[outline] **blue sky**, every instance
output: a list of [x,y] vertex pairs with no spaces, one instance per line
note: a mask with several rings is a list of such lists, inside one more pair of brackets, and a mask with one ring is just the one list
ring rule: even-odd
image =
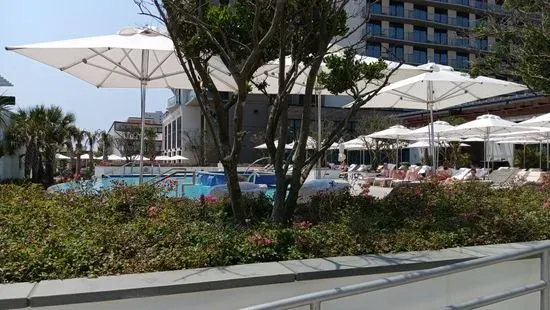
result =
[[[8,89],[6,94],[16,96],[16,106],[24,108],[40,104],[61,106],[65,111],[73,112],[76,116],[78,126],[87,130],[108,129],[114,120],[124,120],[129,116],[140,116],[140,89],[98,89],[87,83],[53,68],[12,52],[5,51],[4,46],[25,44],[90,36],[112,34],[126,26],[159,25],[152,18],[141,16],[137,7],[132,0],[18,0],[16,1],[2,1],[1,9],[3,14],[0,20],[0,74],[15,85]],[[150,89],[147,94],[147,111],[163,111],[171,92],[164,89]]]

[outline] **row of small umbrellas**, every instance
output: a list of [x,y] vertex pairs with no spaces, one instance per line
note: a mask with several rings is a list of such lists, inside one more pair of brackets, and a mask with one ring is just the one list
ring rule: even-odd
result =
[[[176,155],[174,156],[157,156],[153,159],[156,161],[163,161],[184,160],[189,160],[185,157],[180,155]],[[107,155],[107,161],[122,161],[127,158],[119,156],[115,154]],[[72,158],[61,154],[56,154],[56,159],[63,160],[67,160]],[[90,158],[89,154],[84,154],[80,156],[80,159],[85,160],[89,160]],[[134,161],[140,160],[140,155],[134,155],[129,158]],[[103,159],[102,155],[97,157],[93,157],[94,160],[101,160]],[[151,159],[144,156],[143,160],[147,161]]]

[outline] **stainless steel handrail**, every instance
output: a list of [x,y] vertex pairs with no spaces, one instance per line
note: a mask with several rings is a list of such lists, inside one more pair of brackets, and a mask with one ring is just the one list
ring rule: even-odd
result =
[[505,292],[479,298],[461,305],[449,306],[443,309],[473,309],[494,303],[529,294],[537,291],[541,291],[541,310],[550,310],[550,263],[549,259],[550,241],[545,241],[526,249],[495,255],[434,268],[410,272],[405,274],[347,286],[311,293],[244,308],[242,310],[288,309],[309,305],[310,309],[320,310],[322,302],[333,300],[399,286],[467,271],[509,261],[540,255],[541,261],[541,280],[533,284],[528,285]]
[[190,173],[192,174],[192,184],[188,184],[193,186],[196,182],[196,172],[192,170],[189,170],[181,168],[173,168],[168,170],[163,173],[156,176],[146,181],[146,183],[151,184],[157,184],[165,180],[170,177],[174,176],[175,174],[182,173],[186,175]]

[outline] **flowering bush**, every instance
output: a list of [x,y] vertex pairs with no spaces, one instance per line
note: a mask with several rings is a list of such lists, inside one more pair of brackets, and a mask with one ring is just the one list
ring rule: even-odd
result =
[[417,186],[396,188],[385,199],[376,199],[370,196],[352,196],[345,192],[325,193],[298,207],[291,223],[286,228],[269,223],[271,202],[268,198],[245,196],[243,201],[249,220],[246,226],[235,225],[227,201],[205,196],[197,200],[167,198],[163,193],[166,187],[149,185],[129,186],[123,183],[114,183],[112,188],[84,195],[76,192],[50,193],[35,185],[0,185],[0,283],[69,278],[192,268],[319,257],[434,249],[449,247],[546,239],[550,236],[550,188],[521,187],[495,190],[486,185],[470,182],[441,185],[434,182],[426,182]]

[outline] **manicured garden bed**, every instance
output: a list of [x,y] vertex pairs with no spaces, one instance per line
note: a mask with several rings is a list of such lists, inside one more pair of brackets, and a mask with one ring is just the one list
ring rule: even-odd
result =
[[247,226],[235,226],[229,214],[230,208],[226,202],[204,199],[199,201],[167,199],[162,196],[162,188],[147,186],[128,187],[120,183],[111,191],[96,193],[92,191],[84,195],[76,193],[55,194],[46,192],[39,186],[0,185],[0,283],[108,275],[308,258],[435,249],[464,246],[546,239],[550,236],[550,189],[527,187],[495,190],[486,185],[475,183],[465,183],[448,186],[426,183],[416,187],[395,189],[390,195],[381,200],[363,196],[353,197],[343,192],[319,196],[297,210],[294,221],[287,228],[269,224],[270,201],[266,198],[246,198],[249,219]]

